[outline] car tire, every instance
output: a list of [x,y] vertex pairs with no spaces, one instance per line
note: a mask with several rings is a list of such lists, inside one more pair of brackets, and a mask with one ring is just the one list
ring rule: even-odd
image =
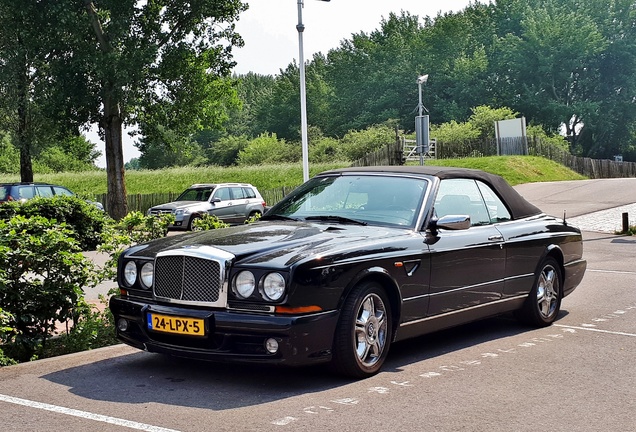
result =
[[381,368],[388,353],[392,337],[392,316],[389,302],[385,292],[379,284],[374,282],[366,282],[358,285],[347,298],[344,304],[334,338],[332,366],[338,373],[357,379],[369,377],[377,373]]
[[245,219],[244,223],[248,223],[248,221],[255,217],[257,215],[259,215],[259,217],[262,217],[262,213],[258,211],[253,211],[251,212],[250,212],[248,217],[249,218]]
[[559,314],[563,291],[562,286],[563,280],[561,268],[557,261],[551,257],[547,257],[538,268],[533,287],[523,307],[517,314],[522,321],[528,324],[538,327],[543,327],[551,325],[555,320]]
[[195,229],[193,224],[195,220],[197,220],[201,217],[198,215],[191,215],[190,219],[188,223],[187,229],[190,231],[192,231],[197,230]]

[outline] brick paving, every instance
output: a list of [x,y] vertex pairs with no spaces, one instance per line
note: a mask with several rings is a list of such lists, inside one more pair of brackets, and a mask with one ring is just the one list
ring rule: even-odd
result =
[[636,203],[617,207],[570,218],[566,218],[568,222],[584,231],[611,233],[611,234],[620,233],[622,229],[622,213],[628,213],[629,226],[636,226]]

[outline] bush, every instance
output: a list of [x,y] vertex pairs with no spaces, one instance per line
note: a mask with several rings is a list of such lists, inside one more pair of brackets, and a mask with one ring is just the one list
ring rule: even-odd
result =
[[8,202],[0,206],[0,218],[6,220],[18,215],[28,217],[40,216],[50,220],[54,220],[59,224],[65,223],[69,229],[74,230],[71,236],[76,239],[82,251],[95,250],[101,241],[100,235],[110,218],[102,211],[92,204],[81,198],[73,196],[56,196],[52,198],[36,198],[22,202]]
[[108,280],[114,280],[116,273],[116,267],[119,256],[124,250],[132,245],[167,236],[168,226],[172,224],[176,218],[171,214],[165,214],[158,216],[146,216],[140,212],[136,211],[130,213],[117,222],[111,219],[104,229],[101,235],[101,243],[97,249],[110,255],[110,259],[105,264],[104,268],[98,272],[99,281]]
[[297,161],[301,159],[301,147],[287,143],[285,140],[277,138],[276,134],[267,135],[262,133],[260,136],[251,140],[247,146],[239,151],[237,160],[239,165],[243,166],[293,162]]
[[0,301],[5,311],[11,315],[8,321],[10,330],[5,333],[5,338],[12,343],[4,346],[5,354],[22,362],[40,354],[55,330],[58,322],[67,322],[77,318],[79,308],[86,307],[83,295],[83,287],[95,285],[96,281],[93,263],[81,254],[78,242],[73,238],[74,232],[65,224],[39,216],[29,217],[18,215],[8,221],[0,220],[0,268],[5,269],[0,284]]
[[344,155],[347,160],[357,160],[371,153],[388,144],[396,142],[396,133],[394,128],[389,124],[371,126],[364,130],[358,131],[349,131],[342,139],[340,145],[340,150]]
[[[83,289],[114,278],[118,256],[126,248],[132,245],[165,236],[169,225],[174,221],[174,215],[146,216],[139,212],[132,212],[117,223],[91,204],[77,197],[55,197],[48,199],[39,198],[23,202],[10,202],[0,206],[0,304],[4,307],[0,311],[0,367],[17,362],[90,349],[116,343],[113,318],[108,308],[96,310],[84,300]],[[111,259],[103,269],[97,269],[91,260],[82,255],[81,250],[97,249],[110,253]],[[66,323],[66,333],[59,335],[55,333],[60,322]]]
[[[84,304],[78,311],[77,317],[72,326],[67,332],[52,340],[48,345],[47,349],[43,352],[42,357],[49,357],[94,349],[119,343],[116,337],[114,318],[108,307],[101,311],[95,306]],[[107,299],[102,299],[105,304]]]
[[4,311],[0,307],[0,367],[15,364],[15,360],[10,358],[5,355],[1,347],[6,345],[9,341],[10,335],[14,333],[14,329],[8,326],[10,321],[12,318],[11,314]]
[[224,228],[229,227],[230,225],[222,221],[215,215],[205,214],[193,221],[193,230],[199,231],[200,230],[208,230]]

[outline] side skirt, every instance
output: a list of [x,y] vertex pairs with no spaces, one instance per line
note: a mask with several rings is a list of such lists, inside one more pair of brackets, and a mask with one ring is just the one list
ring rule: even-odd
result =
[[394,341],[398,341],[438,331],[444,329],[468,323],[474,321],[520,309],[527,298],[527,295],[504,299],[473,307],[454,311],[417,320],[401,323],[396,332]]

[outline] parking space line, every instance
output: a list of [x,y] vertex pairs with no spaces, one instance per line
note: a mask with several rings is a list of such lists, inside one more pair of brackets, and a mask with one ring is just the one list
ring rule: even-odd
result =
[[132,421],[102,415],[53,405],[23,399],[0,394],[0,401],[38,409],[46,410],[58,413],[111,424],[138,430],[152,432],[178,432],[178,431],[161,427],[149,425]]
[[591,272],[603,273],[622,274],[628,274],[633,275],[631,274],[636,274],[636,272],[632,271],[626,271],[610,270],[590,269],[585,270]]
[[558,324],[554,324],[552,325],[558,327],[567,328],[581,330],[597,332],[616,335],[625,336],[636,337],[636,334],[627,333],[623,332],[618,332],[598,329],[596,328],[581,327],[575,326],[562,325]]

